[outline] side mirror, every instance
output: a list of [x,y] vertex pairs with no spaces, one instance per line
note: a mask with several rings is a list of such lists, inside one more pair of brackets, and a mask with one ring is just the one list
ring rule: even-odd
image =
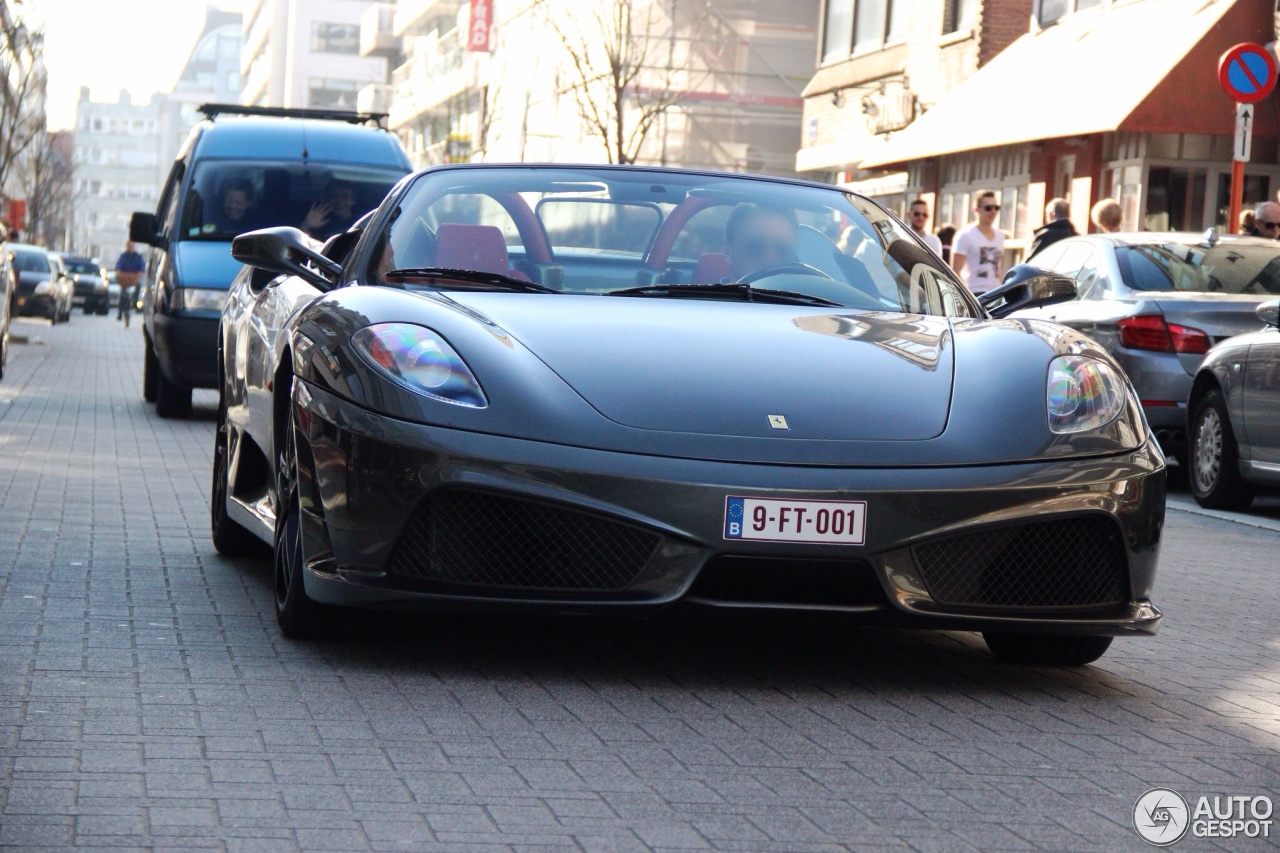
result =
[[1077,282],[1070,277],[1025,264],[1019,264],[1010,269],[999,286],[979,296],[978,301],[993,317],[1001,318],[1020,310],[1055,304],[1075,299],[1077,295]]
[[1257,306],[1255,312],[1259,319],[1269,326],[1276,327],[1280,327],[1280,300],[1271,300]]
[[161,245],[162,240],[155,215],[150,212],[134,212],[130,220],[129,237],[132,242],[155,246]]
[[311,239],[299,229],[291,227],[273,227],[239,235],[232,241],[231,254],[237,261],[272,273],[299,276],[323,292],[331,291],[342,272],[342,266],[326,257],[312,245]]

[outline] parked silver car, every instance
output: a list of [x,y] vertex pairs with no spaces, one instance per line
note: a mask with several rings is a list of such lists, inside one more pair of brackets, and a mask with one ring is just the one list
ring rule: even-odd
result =
[[1156,233],[1089,235],[1059,241],[1028,260],[1031,265],[1070,275],[1078,281],[1077,300],[1020,312],[1013,316],[1053,320],[1084,332],[1110,351],[1127,373],[1137,391],[1149,423],[1167,453],[1187,465],[1187,407],[1195,374],[1206,352],[1217,342],[1259,328],[1255,309],[1263,302],[1280,295],[1280,241],[1218,234],[1212,230],[1204,234]]
[[1280,304],[1280,299],[1261,304],[1256,311],[1263,330],[1231,338],[1209,351],[1195,379],[1189,405],[1190,479],[1193,495],[1202,506],[1220,509],[1245,509],[1252,502],[1257,487],[1280,487]]

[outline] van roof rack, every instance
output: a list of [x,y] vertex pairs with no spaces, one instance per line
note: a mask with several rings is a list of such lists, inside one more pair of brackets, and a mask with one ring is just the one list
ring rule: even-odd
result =
[[384,127],[383,121],[388,117],[388,113],[363,113],[355,111],[332,109],[263,107],[224,103],[204,103],[197,110],[210,120],[214,120],[221,115],[238,115],[342,121],[352,124],[373,124],[379,127]]

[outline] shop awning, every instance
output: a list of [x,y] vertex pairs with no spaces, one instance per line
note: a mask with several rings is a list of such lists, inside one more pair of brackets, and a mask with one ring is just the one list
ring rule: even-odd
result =
[[[1271,41],[1270,33],[1260,24],[1270,24],[1270,9],[1263,15],[1253,14],[1267,4],[1250,0],[1146,0],[1112,7],[1106,14],[1082,13],[1042,31],[1022,36],[947,95],[909,127],[892,137],[882,151],[862,161],[861,168],[881,168],[933,156],[1042,140],[1120,130],[1152,132],[1233,132],[1233,106],[1217,82],[1217,58],[1237,41]],[[1171,104],[1150,103],[1158,88]]]
[[839,142],[830,143],[798,149],[796,160],[796,172],[803,172],[823,170],[829,171],[857,170],[861,162],[878,156],[885,150],[886,145],[882,137],[865,136],[847,138]]

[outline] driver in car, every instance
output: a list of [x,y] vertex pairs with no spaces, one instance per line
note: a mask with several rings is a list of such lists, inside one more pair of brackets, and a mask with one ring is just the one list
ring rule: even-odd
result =
[[796,259],[797,219],[793,211],[768,204],[742,203],[735,207],[729,217],[726,229],[725,255],[730,264],[731,274],[726,282],[739,282],[745,277],[770,268],[794,263]]

